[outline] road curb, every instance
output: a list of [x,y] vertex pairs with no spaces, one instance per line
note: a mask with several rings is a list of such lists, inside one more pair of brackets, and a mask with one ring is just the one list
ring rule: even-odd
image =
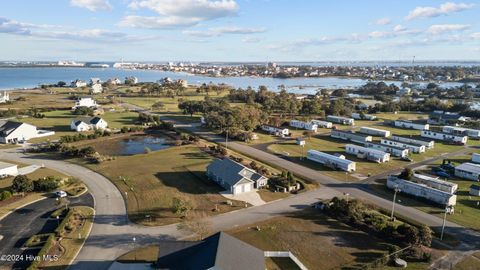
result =
[[28,202],[20,206],[15,208],[16,209],[11,210],[2,216],[0,216],[0,221],[5,218],[13,212],[24,207],[37,202],[48,198],[46,197],[42,197],[44,198],[40,198],[30,202]]
[[80,246],[80,247],[72,258],[68,263],[68,265],[66,269],[68,269],[70,268],[72,264],[75,260],[85,244],[89,237],[92,230],[94,226],[94,218],[96,213],[95,209],[90,207],[93,211],[92,223],[85,238],[85,240]]

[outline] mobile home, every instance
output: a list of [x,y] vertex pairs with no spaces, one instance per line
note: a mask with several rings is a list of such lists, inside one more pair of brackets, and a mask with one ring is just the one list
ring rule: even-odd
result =
[[315,124],[319,127],[323,128],[327,128],[329,129],[333,127],[333,124],[331,122],[319,120],[311,120],[312,125],[313,124]]
[[290,122],[290,126],[293,127],[297,128],[302,129],[308,130],[316,132],[318,128],[318,126],[317,125],[310,122],[305,122],[297,120],[291,120]]
[[408,157],[409,153],[409,149],[405,148],[401,148],[393,146],[386,145],[373,143],[371,142],[366,142],[365,145],[365,147],[375,149],[389,153],[393,156],[398,157]]
[[327,117],[327,121],[328,121],[344,125],[354,125],[354,119],[352,118],[343,117],[339,116],[328,115]]
[[396,127],[408,129],[423,130],[429,130],[429,124],[417,123],[411,121],[401,120],[397,120],[394,122],[394,126]]
[[460,144],[464,145],[467,143],[468,137],[463,135],[457,135],[440,132],[435,131],[423,130],[422,129],[421,136],[423,137],[440,140],[442,141]]
[[399,188],[402,193],[409,194],[414,196],[423,198],[442,205],[450,205],[452,206],[456,204],[456,195],[427,186],[427,185],[414,182],[399,178],[394,175],[390,175],[387,179],[387,187],[391,189]]
[[382,163],[386,162],[390,160],[390,154],[379,150],[366,148],[361,146],[351,144],[347,144],[345,147],[347,153],[349,154],[356,155],[357,158],[367,159],[367,160],[376,162],[381,163]]
[[425,152],[426,148],[424,145],[418,145],[410,144],[402,142],[396,141],[389,139],[382,138],[381,140],[381,144],[390,146],[394,146],[396,147],[409,149],[412,153],[421,153]]
[[451,126],[444,126],[442,129],[443,132],[452,134],[461,135],[465,135],[472,138],[476,139],[480,139],[480,130],[466,128]]
[[314,150],[310,150],[308,151],[307,152],[307,159],[317,162],[325,166],[330,168],[337,169],[349,172],[352,172],[356,170],[356,163],[352,161],[348,160],[344,158]]
[[361,115],[363,114],[357,113],[352,113],[351,117],[356,120],[368,120],[373,121],[377,119],[377,117],[373,115],[365,114]]
[[331,137],[349,141],[360,143],[362,144],[366,142],[370,142],[373,140],[372,136],[368,135],[361,134],[350,131],[334,130],[332,130],[331,135]]
[[289,129],[280,127],[277,127],[269,125],[261,125],[260,129],[261,128],[264,131],[270,133],[268,134],[273,134],[276,136],[284,137],[289,135]]
[[365,134],[371,135],[373,136],[388,137],[391,135],[390,131],[386,130],[373,128],[367,127],[361,127],[359,132]]
[[480,164],[468,163],[469,162],[461,164],[455,167],[455,176],[462,178],[471,180],[476,181],[480,181]]
[[458,189],[458,184],[446,181],[441,180],[437,177],[432,177],[425,175],[417,174],[415,173],[410,181],[416,182],[427,186],[433,188],[452,194],[456,193]]
[[472,162],[476,163],[480,163],[480,154],[478,153],[473,153],[472,156]]
[[409,137],[405,137],[396,135],[392,135],[390,138],[391,140],[405,143],[413,145],[423,145],[428,149],[433,149],[435,144],[435,141],[433,140],[424,140],[416,139]]

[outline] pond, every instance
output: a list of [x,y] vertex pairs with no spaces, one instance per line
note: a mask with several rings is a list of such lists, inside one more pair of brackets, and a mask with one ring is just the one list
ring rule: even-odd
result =
[[158,136],[150,135],[134,135],[126,138],[121,138],[108,140],[96,143],[92,145],[99,153],[104,155],[119,156],[125,156],[145,153],[147,151],[156,151],[168,148],[172,145],[166,138]]

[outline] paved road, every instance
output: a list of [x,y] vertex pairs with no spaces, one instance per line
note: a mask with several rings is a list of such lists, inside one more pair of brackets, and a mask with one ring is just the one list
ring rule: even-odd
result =
[[[28,238],[36,234],[53,232],[57,225],[57,220],[50,218],[50,214],[58,208],[55,198],[51,197],[26,206],[13,212],[0,221],[0,233],[3,237],[0,241],[0,254],[17,255],[31,255],[36,255],[38,249],[34,250],[30,249],[24,250],[22,247]],[[93,207],[93,197],[88,193],[76,198],[70,198],[69,206],[83,205]],[[16,262],[0,261],[0,267],[5,266],[12,267],[12,269],[24,269],[29,266],[30,261],[26,260],[21,260]]]

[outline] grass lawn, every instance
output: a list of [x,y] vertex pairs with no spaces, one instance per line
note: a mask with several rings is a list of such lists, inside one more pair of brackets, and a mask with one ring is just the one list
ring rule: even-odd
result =
[[467,257],[457,264],[455,265],[453,269],[456,270],[475,270],[479,269],[480,259],[480,252],[477,252],[472,255]]
[[147,246],[139,248],[138,248],[119,257],[116,261],[122,263],[155,263],[158,258],[159,246],[157,245],[149,245],[151,246]]
[[[218,185],[208,180],[204,174],[206,167],[212,160],[211,156],[201,151],[197,146],[189,145],[185,146],[175,147],[149,153],[130,156],[121,156],[112,161],[105,162],[97,165],[87,163],[86,166],[106,176],[122,191],[123,197],[127,191],[126,197],[128,213],[132,221],[147,225],[161,225],[179,222],[181,218],[170,211],[172,198],[185,196],[193,202],[196,208],[193,212],[210,215],[231,211],[244,206],[241,202],[234,202],[233,207],[226,204],[227,199],[217,193],[222,190]],[[219,211],[213,212],[217,203]]]
[[[47,91],[38,89],[40,90],[36,90],[14,91],[10,92],[10,98],[14,101],[10,104],[1,104],[0,109],[6,108],[26,110],[32,107],[39,108],[67,108],[72,107],[74,102],[68,98],[70,96],[66,93],[60,94],[51,94]],[[14,100],[21,97],[26,100]]]

